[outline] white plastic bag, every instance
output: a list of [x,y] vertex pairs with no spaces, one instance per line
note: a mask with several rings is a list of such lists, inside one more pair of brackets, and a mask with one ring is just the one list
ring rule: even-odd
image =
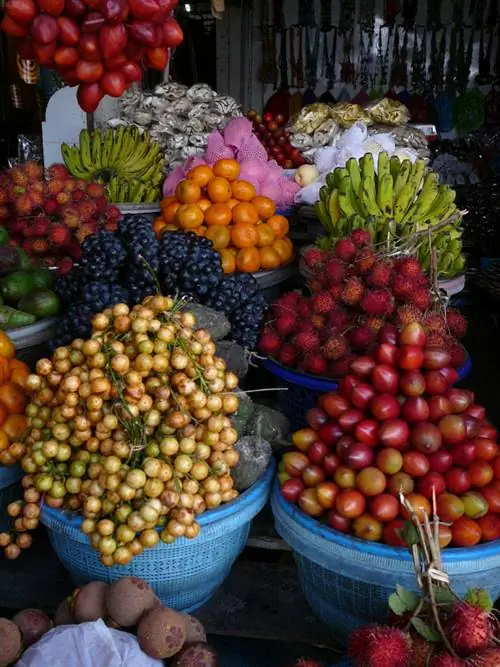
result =
[[46,634],[34,645],[27,650],[14,667],[162,667],[164,662],[149,657],[141,649],[134,635],[108,628],[102,620],[93,622],[57,627]]

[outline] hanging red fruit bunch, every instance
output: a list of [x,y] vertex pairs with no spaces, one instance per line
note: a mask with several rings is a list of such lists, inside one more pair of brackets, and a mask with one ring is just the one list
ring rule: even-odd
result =
[[82,109],[88,113],[94,112],[104,96],[120,97],[133,83],[141,80],[143,67],[163,71],[168,63],[169,49],[177,47],[183,40],[183,33],[172,13],[179,0],[6,0],[4,9],[5,13],[0,26],[5,33],[16,39],[16,47],[21,59],[35,59],[41,66],[56,69],[68,86],[78,86],[77,99]]

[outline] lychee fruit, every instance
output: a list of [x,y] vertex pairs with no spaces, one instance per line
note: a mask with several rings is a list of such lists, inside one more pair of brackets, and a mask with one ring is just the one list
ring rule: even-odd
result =
[[366,318],[365,325],[375,333],[377,333],[381,329],[385,322],[384,318],[379,316],[371,316]]
[[373,315],[387,315],[391,314],[394,308],[394,299],[391,292],[386,288],[377,288],[368,290],[365,292],[361,301],[361,308],[367,313]]
[[360,326],[352,329],[349,333],[349,340],[351,345],[354,350],[360,351],[364,351],[368,349],[370,345],[374,342],[376,335],[366,324]]
[[356,228],[350,233],[350,238],[355,245],[359,248],[361,248],[371,243],[371,235],[369,231],[361,228]]
[[332,296],[328,291],[324,291],[314,295],[311,300],[312,304],[313,311],[318,314],[328,314],[335,306],[335,301]]
[[336,302],[341,300],[342,293],[343,289],[343,285],[342,283],[338,283],[338,284],[331,285],[328,289],[329,293],[331,294],[333,298]]
[[346,279],[344,286],[342,291],[341,298],[343,302],[349,305],[355,305],[361,301],[363,295],[364,289],[363,283],[360,278],[353,276]]
[[360,275],[368,274],[375,264],[377,259],[374,250],[370,248],[363,248],[356,253],[354,260],[354,264],[357,271]]
[[71,239],[71,235],[70,231],[66,225],[62,224],[54,224],[50,230],[49,235],[49,240],[56,246],[62,247],[69,243]]
[[330,328],[338,332],[343,332],[349,325],[351,320],[348,314],[344,310],[340,309],[336,309],[331,311],[328,318],[328,323]]
[[300,318],[309,319],[312,315],[313,312],[311,299],[307,298],[303,298],[297,305],[297,312]]
[[399,299],[406,300],[415,291],[416,287],[416,283],[410,278],[401,274],[397,274],[394,279],[392,287],[392,291],[395,297]]
[[277,353],[281,346],[282,340],[280,336],[270,327],[263,328],[264,329],[259,342],[259,349],[264,353],[269,355],[273,355]]
[[323,284],[321,280],[316,278],[309,281],[308,281],[307,285],[309,289],[312,293],[316,293],[322,291],[323,289]]
[[315,350],[319,347],[320,341],[319,336],[314,332],[309,332],[305,331],[299,333],[294,336],[293,343],[301,352],[305,353],[310,352]]
[[466,667],[465,663],[459,658],[453,656],[449,653],[440,653],[433,657],[429,663],[429,667]]
[[274,323],[275,330],[280,336],[285,337],[295,332],[297,328],[297,318],[293,313],[289,312],[283,312],[276,320]]
[[64,181],[59,179],[54,179],[47,182],[47,191],[49,195],[55,196],[63,191],[64,187]]
[[385,287],[389,285],[391,281],[393,273],[393,263],[388,260],[383,260],[375,263],[370,274],[367,277],[368,284],[373,287]]
[[338,240],[335,247],[335,253],[337,257],[347,263],[350,263],[354,258],[357,249],[353,241],[347,238]]
[[410,639],[407,634],[395,628],[377,625],[372,625],[359,628],[351,634],[348,641],[348,652],[357,667],[410,667],[412,660]]
[[415,278],[421,275],[422,272],[421,265],[417,258],[413,257],[408,257],[398,260],[396,267],[399,273],[411,278]]
[[328,366],[326,359],[318,353],[310,353],[305,357],[303,366],[306,371],[312,374],[317,375],[326,375],[327,370]]
[[277,357],[278,361],[284,365],[293,367],[295,365],[298,358],[298,353],[295,347],[288,343],[284,343],[278,353]]
[[15,199],[14,206],[16,211],[18,215],[30,215],[32,211],[33,207],[32,201],[28,195],[24,194],[19,196]]
[[304,253],[303,258],[307,266],[311,269],[315,269],[323,266],[327,258],[328,254],[327,252],[318,248],[311,248]]
[[345,356],[347,349],[346,341],[344,336],[340,335],[329,335],[321,348],[321,351],[324,357],[328,360],[335,361]]
[[295,291],[291,291],[279,297],[274,303],[272,307],[273,313],[278,316],[287,311],[291,312],[295,312],[298,303],[301,301],[302,297],[300,293]]
[[433,646],[428,642],[421,637],[417,636],[418,637],[412,637],[412,667],[428,667],[429,663],[429,658],[433,651]]
[[450,641],[454,649],[462,656],[468,656],[474,653],[482,651],[492,646],[493,636],[493,626],[489,614],[484,610],[478,606],[464,602],[460,602],[454,605],[448,628]]
[[456,338],[461,339],[466,335],[467,329],[468,324],[466,318],[458,310],[454,309],[448,309],[446,312],[446,322],[448,327],[450,331]]
[[500,648],[496,647],[497,648],[492,648],[478,654],[471,656],[467,662],[462,664],[467,667],[500,667]]
[[448,336],[445,340],[445,348],[451,355],[450,365],[456,368],[464,364],[466,359],[466,353],[465,349],[461,343],[452,336]]
[[32,161],[31,162],[27,162],[24,166],[25,171],[30,180],[37,180],[42,178],[43,174],[43,169],[42,165],[36,162]]
[[27,172],[20,166],[18,166],[13,168],[9,171],[9,175],[11,179],[16,185],[21,186],[25,186],[28,182],[29,178]]
[[411,305],[405,304],[397,309],[395,316],[395,322],[399,327],[403,327],[415,322],[422,323],[422,313],[418,309]]
[[330,284],[341,283],[344,278],[346,274],[346,269],[345,264],[341,260],[336,258],[331,258],[326,264],[325,269],[325,274]]
[[102,184],[98,183],[88,182],[86,189],[88,195],[92,198],[97,198],[105,195],[105,188]]
[[421,287],[413,291],[409,300],[413,305],[421,311],[427,310],[430,306],[432,302],[432,298],[430,293],[427,288]]
[[426,331],[431,332],[435,332],[444,336],[447,332],[446,323],[445,318],[441,314],[433,312],[429,312],[424,318],[423,323]]
[[435,331],[431,331],[426,334],[426,347],[431,348],[437,348],[444,349],[446,344],[445,340],[445,336]]

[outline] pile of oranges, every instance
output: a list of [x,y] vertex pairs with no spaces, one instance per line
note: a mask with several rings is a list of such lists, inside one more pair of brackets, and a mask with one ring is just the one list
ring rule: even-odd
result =
[[22,361],[15,359],[15,348],[9,337],[4,333],[0,331],[0,466],[12,465],[24,455],[25,447],[19,440],[27,429],[28,421],[25,411],[28,404],[28,400],[25,387],[30,371],[29,367]]
[[276,204],[271,198],[257,195],[254,185],[240,178],[240,165],[235,159],[221,159],[212,166],[201,165],[194,167],[178,185],[174,195],[164,198],[161,203],[161,214],[154,222],[155,233],[159,236],[165,232],[175,230],[191,231],[209,238],[221,256],[224,273],[229,274],[236,272],[256,272],[262,270],[272,270],[289,263],[293,257],[293,245],[288,237],[289,223],[284,216],[276,214]]

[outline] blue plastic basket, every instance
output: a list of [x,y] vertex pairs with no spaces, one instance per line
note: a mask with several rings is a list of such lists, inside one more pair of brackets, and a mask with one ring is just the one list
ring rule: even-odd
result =
[[0,465],[0,532],[4,531],[8,529],[11,521],[6,513],[6,509],[9,504],[14,501],[20,499],[20,486],[19,481],[23,475],[22,469],[17,465],[5,467]]
[[[339,641],[345,642],[350,632],[360,625],[370,622],[379,622],[386,617],[388,609],[388,598],[398,584],[410,590],[418,590],[410,554],[406,549],[393,547],[384,544],[367,542],[331,529],[307,516],[297,507],[284,500],[276,479],[271,498],[276,530],[293,551],[297,566],[299,579],[304,594],[312,609],[321,620],[331,627]],[[444,549],[443,554],[444,567],[451,578],[453,588],[460,596],[470,588],[486,588],[495,600],[500,594],[500,540],[493,543],[479,545],[469,549]]]
[[[338,386],[337,381],[310,375],[284,366],[272,359],[262,359],[261,363],[263,367],[280,380],[280,385],[288,390],[277,392],[277,398],[280,411],[289,419],[292,431],[307,426],[305,415],[309,409],[316,406],[318,399],[322,394],[336,390]],[[467,355],[466,360],[462,366],[457,369],[459,374],[459,381],[465,379],[471,371],[472,365],[471,357]]]
[[144,579],[152,586],[163,604],[175,609],[190,612],[205,604],[216,592],[228,575],[234,562],[246,545],[252,520],[267,502],[275,470],[274,459],[266,471],[252,487],[231,503],[200,515],[198,519],[201,526],[200,536],[192,540],[181,538],[171,545],[159,544],[153,549],[146,550],[126,566],[105,567],[100,561],[88,538],[80,529],[83,518],[46,507],[42,508],[41,520],[47,528],[50,540],[55,552],[78,586],[98,579],[110,583],[124,576],[136,576]]

